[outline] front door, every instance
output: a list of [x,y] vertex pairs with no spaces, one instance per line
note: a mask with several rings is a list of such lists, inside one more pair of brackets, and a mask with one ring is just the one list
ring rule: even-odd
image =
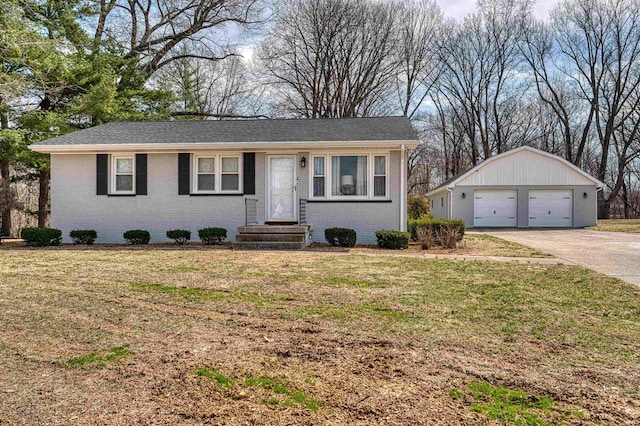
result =
[[268,180],[269,192],[267,207],[267,213],[268,221],[276,222],[279,221],[287,222],[296,221],[296,191],[297,187],[296,164],[296,155],[275,155],[268,157],[269,181]]

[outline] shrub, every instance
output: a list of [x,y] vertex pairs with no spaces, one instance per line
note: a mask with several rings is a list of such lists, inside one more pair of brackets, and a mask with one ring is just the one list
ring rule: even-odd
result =
[[407,200],[407,214],[409,219],[419,219],[425,216],[429,213],[429,204],[427,199],[423,197],[415,196],[409,196]]
[[[465,222],[461,219],[432,219],[416,224],[416,231],[417,239],[426,249],[425,244],[430,245],[437,244],[447,248],[451,248],[455,247],[457,243],[463,239],[465,231]],[[426,241],[423,241],[429,234],[432,238],[432,244]],[[427,231],[419,231],[424,228]]]
[[223,228],[212,227],[206,228],[198,230],[198,235],[201,240],[203,244],[210,245],[219,244],[225,240],[227,236],[227,230]]
[[422,249],[428,249],[432,247],[435,243],[435,237],[433,233],[433,228],[426,226],[419,226],[416,231],[417,235],[417,240],[421,245]]
[[166,232],[166,234],[167,238],[172,239],[179,245],[182,245],[189,241],[191,237],[191,231],[187,230],[177,229],[173,230],[170,230]]
[[409,219],[407,229],[410,234],[411,238],[411,240],[416,241],[418,241],[417,229],[420,227],[425,227],[428,219],[425,217],[426,218],[414,219]]
[[145,230],[130,230],[123,233],[124,238],[134,245],[144,244],[148,244],[150,240],[150,233]]
[[46,228],[28,227],[21,230],[21,238],[24,239],[29,246],[43,247],[46,246],[59,246],[62,240],[62,233],[59,229]]
[[354,247],[356,243],[357,237],[356,231],[352,229],[346,228],[326,228],[325,231],[325,238],[327,242],[333,246],[344,247]]
[[94,230],[73,230],[68,234],[72,239],[74,244],[87,245],[92,245],[95,241],[97,237],[97,232]]
[[410,235],[408,232],[404,232],[391,230],[380,230],[376,232],[376,236],[379,247],[384,248],[396,250],[400,249],[404,249],[408,248]]

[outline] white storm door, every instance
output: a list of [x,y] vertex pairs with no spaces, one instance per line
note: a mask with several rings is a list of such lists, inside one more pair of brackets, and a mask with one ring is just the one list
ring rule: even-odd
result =
[[269,171],[267,212],[268,220],[275,221],[296,221],[296,188],[297,184],[296,167],[296,156],[290,155],[268,156],[268,167]]
[[474,193],[474,227],[517,227],[517,190],[476,190]]
[[572,190],[529,190],[529,227],[572,227]]

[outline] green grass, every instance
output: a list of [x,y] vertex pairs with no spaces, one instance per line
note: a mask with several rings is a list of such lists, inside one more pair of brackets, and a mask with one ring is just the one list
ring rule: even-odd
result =
[[85,355],[68,359],[67,364],[71,367],[78,367],[88,365],[94,365],[99,367],[103,367],[109,363],[114,363],[130,355],[128,345],[123,345],[123,346],[111,348],[110,350],[102,352],[91,352]]
[[[537,397],[520,390],[515,390],[489,384],[485,382],[474,382],[469,385],[470,393],[469,397],[474,401],[471,406],[471,410],[482,414],[491,420],[497,420],[505,424],[517,426],[548,426],[552,424],[544,418],[552,414],[554,403],[552,399],[545,397]],[[454,399],[461,399],[465,397],[464,393],[452,389],[448,394]]]
[[268,391],[270,391],[277,395],[284,397],[284,402],[273,396],[263,401],[268,404],[276,405],[277,404],[290,405],[295,403],[301,405],[314,412],[318,411],[322,404],[320,400],[309,398],[306,394],[301,391],[291,389],[283,382],[278,379],[266,376],[254,377],[253,376],[248,378],[244,381],[245,386],[254,388],[258,387]]
[[195,375],[201,377],[205,377],[214,381],[224,388],[232,388],[236,383],[230,378],[221,373],[218,368],[210,369],[206,367],[202,367],[195,370]]

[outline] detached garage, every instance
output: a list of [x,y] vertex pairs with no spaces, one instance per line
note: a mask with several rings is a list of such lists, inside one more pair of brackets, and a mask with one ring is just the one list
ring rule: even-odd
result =
[[561,158],[528,146],[524,146],[491,158],[470,170],[452,178],[427,194],[430,200],[431,211],[436,218],[463,218],[469,228],[498,227],[524,228],[529,227],[582,227],[596,225],[597,215],[597,192],[603,188],[602,183],[574,165]]

